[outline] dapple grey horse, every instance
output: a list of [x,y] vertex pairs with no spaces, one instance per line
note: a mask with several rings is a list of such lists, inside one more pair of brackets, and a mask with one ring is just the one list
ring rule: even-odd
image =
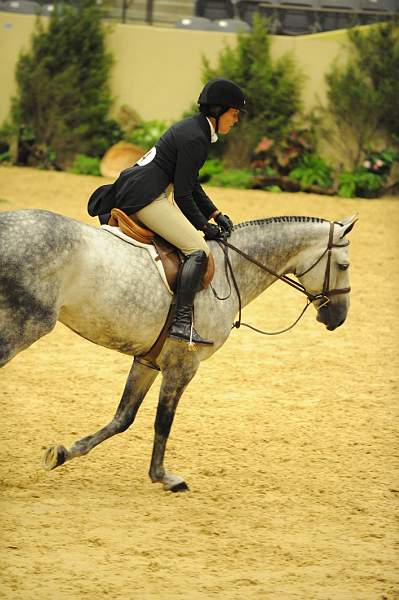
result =
[[[0,213],[0,368],[18,353],[52,330],[58,320],[81,336],[95,343],[134,357],[141,355],[151,347],[163,326],[171,301],[171,297],[147,251],[133,246],[103,230],[48,211],[23,210]],[[272,271],[266,271],[233,250],[228,251],[236,288],[229,289],[224,253],[216,241],[209,243],[215,258],[216,270],[212,287],[198,293],[195,302],[195,325],[201,335],[215,341],[213,347],[198,347],[197,352],[189,352],[186,344],[167,340],[157,361],[163,376],[155,422],[155,437],[149,474],[152,481],[163,484],[164,489],[174,491],[188,489],[182,477],[167,472],[164,466],[164,454],[178,401],[203,360],[207,359],[223,345],[229,336],[239,306],[238,289],[242,306],[248,304],[276,280],[275,274],[295,273],[316,308],[318,321],[332,331],[345,321],[349,305],[348,242],[345,237],[353,227],[357,217],[350,217],[333,224],[322,219],[307,217],[281,217],[246,222],[235,226],[228,242]],[[159,372],[135,358],[119,405],[112,421],[97,432],[77,441],[68,449],[62,445],[51,445],[44,453],[44,467],[49,470],[88,452],[105,440],[124,431],[131,425],[144,398]]]

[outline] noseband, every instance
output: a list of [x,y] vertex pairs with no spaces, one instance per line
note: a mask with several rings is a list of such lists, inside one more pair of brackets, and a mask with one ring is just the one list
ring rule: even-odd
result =
[[[310,272],[323,258],[327,253],[327,260],[322,291],[316,294],[309,293],[304,286],[299,282],[292,279],[286,275],[281,275],[271,269],[236,247],[229,243],[226,239],[217,241],[225,254],[226,272],[228,266],[234,286],[238,297],[239,305],[239,319],[232,325],[238,329],[242,324],[260,333],[268,335],[274,335],[286,332],[294,327],[301,318],[310,304],[315,301],[321,300],[321,304],[316,308],[319,310],[330,302],[330,297],[336,295],[350,293],[351,287],[330,289],[331,258],[333,249],[348,246],[350,242],[348,241],[342,244],[333,244],[334,232],[334,228],[336,224],[342,225],[338,222],[330,222],[330,226],[328,243],[326,249],[316,261],[306,270],[295,276],[300,277]],[[264,271],[296,289],[307,297],[307,304],[298,318],[291,326],[281,331],[270,333],[259,330],[247,324],[241,322],[241,312],[242,306],[240,293],[228,254],[228,249],[231,249]],[[212,288],[214,295],[218,297],[214,290]]]

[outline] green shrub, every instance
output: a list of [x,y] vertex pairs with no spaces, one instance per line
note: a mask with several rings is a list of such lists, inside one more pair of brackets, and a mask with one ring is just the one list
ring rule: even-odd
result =
[[376,105],[379,128],[383,130],[388,139],[399,141],[399,112],[398,108],[399,88],[399,21],[397,20],[373,26],[364,32],[359,29],[349,30],[348,35],[357,56],[357,64],[363,75],[364,80],[368,81],[370,89],[375,91],[377,100]]
[[229,169],[214,175],[208,182],[208,185],[218,187],[236,188],[251,189],[252,185],[252,180],[253,176],[251,171],[246,169]]
[[214,176],[218,175],[223,172],[224,168],[222,162],[217,159],[208,159],[204,165],[201,169],[199,173],[199,179],[200,183],[206,183],[211,180]]
[[277,185],[271,185],[269,186],[264,187],[266,188],[262,188],[266,191],[269,191],[274,193],[278,193],[282,192],[282,189]]
[[112,60],[105,47],[101,13],[94,0],[80,0],[78,9],[64,4],[61,10],[53,11],[46,30],[41,19],[37,20],[32,39],[31,49],[21,54],[16,68],[17,94],[12,103],[12,123],[19,142],[19,162],[59,168],[69,164],[77,152],[93,156],[101,156],[109,146],[120,138],[120,131],[116,122],[108,119],[108,113],[112,102],[108,82]]
[[351,54],[345,65],[336,63],[326,75],[328,105],[327,109],[334,122],[334,136],[331,141],[337,147],[352,169],[359,167],[365,156],[367,147],[375,143],[375,138],[383,136],[390,144],[399,145],[399,112],[398,108],[399,88],[399,22],[390,22],[371,27],[364,31],[356,29],[348,31]]
[[1,141],[1,136],[0,138],[0,163],[3,162],[8,162],[11,160],[11,156],[9,144],[6,142]]
[[379,196],[383,186],[383,176],[375,174],[360,169],[352,172],[343,171],[339,176],[338,196],[350,198],[355,196],[367,198],[374,198]]
[[80,154],[76,155],[71,169],[71,172],[78,174],[100,176],[100,158],[92,157],[85,155]]
[[15,128],[9,119],[0,126],[0,156],[4,157],[0,160],[5,161],[12,160],[11,151],[11,146],[12,142],[15,137]]
[[247,106],[248,112],[244,119],[230,132],[225,144],[224,160],[231,166],[249,166],[253,149],[261,138],[265,135],[274,139],[281,139],[292,126],[293,119],[301,109],[300,90],[302,79],[291,57],[286,55],[276,61],[272,61],[270,49],[271,39],[268,30],[268,22],[258,15],[254,15],[252,32],[238,34],[236,46],[232,47],[226,45],[220,54],[217,68],[212,68],[208,60],[203,57],[203,82],[215,77],[225,77],[234,81],[242,88],[247,98]]
[[200,171],[199,176],[200,183],[206,183],[211,186],[220,187],[243,188],[251,189],[252,185],[252,172],[247,169],[227,169],[219,159],[208,159]]
[[143,121],[139,123],[128,132],[124,137],[125,140],[131,143],[139,146],[146,150],[148,150],[156,143],[163,133],[167,130],[169,126],[167,122],[162,120],[152,120],[148,121]]
[[289,178],[300,183],[302,188],[307,188],[314,185],[324,188],[329,188],[333,185],[332,168],[322,159],[316,155],[305,155],[298,166],[289,173]]

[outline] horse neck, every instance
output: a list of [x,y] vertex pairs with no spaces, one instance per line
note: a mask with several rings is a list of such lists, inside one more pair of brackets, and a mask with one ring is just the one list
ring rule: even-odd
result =
[[[282,274],[295,273],[297,264],[304,252],[308,252],[314,248],[316,256],[321,244],[327,243],[329,222],[316,219],[292,217],[286,217],[249,222],[235,227],[229,242],[273,271]],[[261,269],[233,251],[229,251],[235,276],[241,293],[243,306],[249,303],[274,282],[276,278]]]

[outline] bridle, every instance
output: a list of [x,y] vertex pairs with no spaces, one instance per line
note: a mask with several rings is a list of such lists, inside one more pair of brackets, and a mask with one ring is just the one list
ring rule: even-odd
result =
[[[334,229],[335,225],[343,225],[338,222],[330,222],[329,237],[327,247],[318,259],[306,270],[295,276],[300,277],[310,272],[323,258],[327,253],[327,260],[322,291],[316,294],[309,293],[301,283],[292,279],[286,275],[281,275],[270,268],[231,244],[225,239],[217,240],[224,254],[226,275],[229,283],[228,271],[230,271],[231,278],[238,298],[239,306],[239,319],[233,324],[233,328],[238,328],[242,325],[250,328],[260,333],[267,335],[276,335],[290,330],[298,323],[307,309],[314,301],[321,300],[318,310],[328,305],[332,296],[350,293],[350,287],[330,289],[331,258],[333,249],[349,246],[349,240],[342,244],[334,244]],[[307,302],[305,307],[300,315],[292,325],[283,330],[275,332],[266,332],[241,322],[242,305],[240,292],[232,267],[228,253],[229,249],[233,250],[247,260],[266,272],[294,288],[307,297]],[[225,300],[231,295],[231,285],[229,295],[224,298],[219,298],[212,286],[211,287],[214,294],[219,300]]]

